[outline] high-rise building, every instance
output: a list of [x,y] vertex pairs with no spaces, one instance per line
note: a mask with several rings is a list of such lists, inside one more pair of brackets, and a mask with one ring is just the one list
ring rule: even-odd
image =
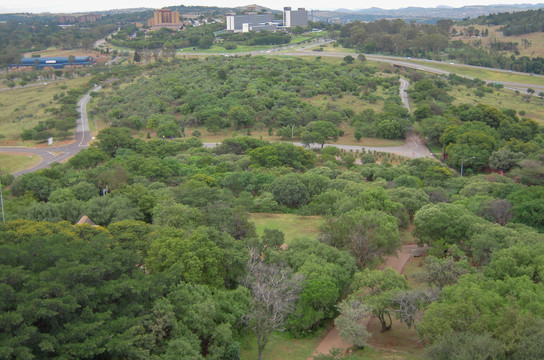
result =
[[87,15],[78,16],[78,22],[80,23],[95,22],[101,19],[103,15],[99,14],[85,14]]
[[180,22],[179,11],[173,11],[169,9],[161,9],[154,12],[154,17],[148,20],[148,26],[154,29],[165,27],[171,27],[178,28],[182,26],[182,23]]
[[308,12],[303,8],[298,8],[298,10],[292,10],[291,7],[284,7],[283,14],[283,25],[285,28],[289,28],[298,26],[305,27],[308,25]]
[[273,22],[274,18],[274,15],[270,13],[265,13],[261,14],[248,14],[244,15],[226,14],[226,24],[228,32],[239,32],[252,30],[255,27]]

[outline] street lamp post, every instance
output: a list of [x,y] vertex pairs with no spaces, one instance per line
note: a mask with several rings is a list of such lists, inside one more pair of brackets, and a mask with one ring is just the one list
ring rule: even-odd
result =
[[[461,177],[463,177],[464,163],[465,157],[462,157],[461,173]],[[474,159],[476,157],[474,156],[472,157],[468,158],[470,159]]]

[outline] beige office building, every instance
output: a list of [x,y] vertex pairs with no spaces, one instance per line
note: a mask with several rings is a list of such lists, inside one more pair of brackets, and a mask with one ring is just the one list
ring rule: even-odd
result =
[[154,17],[148,20],[148,26],[152,28],[152,29],[156,28],[169,27],[176,27],[178,28],[182,26],[182,23],[180,22],[179,11],[174,11],[167,9],[161,9],[154,12]]

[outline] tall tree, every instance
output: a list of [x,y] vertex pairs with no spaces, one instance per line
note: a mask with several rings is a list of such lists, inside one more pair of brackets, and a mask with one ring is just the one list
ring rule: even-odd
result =
[[302,139],[303,143],[307,146],[313,143],[320,144],[322,149],[326,141],[330,140],[337,141],[338,137],[338,130],[332,122],[326,121],[315,121],[309,123],[306,127],[302,135]]
[[258,252],[254,251],[250,254],[250,259],[247,264],[247,276],[245,280],[245,284],[251,291],[252,302],[250,310],[245,319],[251,330],[255,332],[257,336],[258,352],[258,359],[261,360],[263,351],[269,339],[270,334],[274,331],[282,331],[284,328],[284,323],[286,318],[294,309],[295,304],[299,297],[303,276],[298,274],[293,275],[291,268],[284,268],[274,265],[269,265],[263,262]]

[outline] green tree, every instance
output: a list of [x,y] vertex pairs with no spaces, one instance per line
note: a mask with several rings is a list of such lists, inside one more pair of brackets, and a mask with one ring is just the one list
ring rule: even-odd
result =
[[343,58],[343,59],[346,64],[352,64],[355,60],[354,56],[348,55]]
[[12,186],[11,190],[13,195],[17,196],[21,196],[27,191],[31,191],[36,198],[41,201],[46,201],[50,195],[58,186],[57,182],[39,173],[30,173],[22,175],[15,180]]
[[428,358],[432,360],[444,360],[448,359],[455,360],[497,360],[504,359],[505,355],[501,345],[498,341],[492,338],[489,334],[469,333],[462,332],[449,335],[432,345],[427,351]]
[[356,274],[353,284],[354,292],[353,296],[357,299],[362,299],[363,303],[369,308],[373,315],[377,317],[381,324],[381,332],[387,331],[391,328],[392,322],[391,316],[395,308],[395,299],[401,291],[408,289],[406,278],[390,268],[383,270],[371,270],[367,268],[361,272]]
[[[146,334],[145,324],[149,296],[156,289],[151,278],[146,278],[136,265],[138,256],[116,245],[107,232],[82,225],[74,227],[43,223],[19,223],[6,224],[7,228],[1,229],[0,258],[3,278],[10,278],[11,282],[2,284],[0,306],[2,321],[2,332],[0,343],[4,353],[11,357],[44,358],[53,356],[60,357],[80,358],[129,356],[149,358],[155,344]],[[7,232],[14,231],[35,235],[23,237],[19,243],[8,242]],[[33,258],[32,264],[25,260],[29,255]],[[133,300],[140,296],[137,306]]]
[[544,187],[540,186],[533,186],[533,187],[520,190],[508,195],[507,200],[511,202],[513,206],[512,210],[514,215],[513,221],[534,227],[540,231],[544,230],[544,201],[543,203],[544,195]]
[[[420,208],[429,203],[429,196],[421,189],[417,189],[405,187],[400,187],[389,190],[389,194],[392,201],[400,203],[407,209],[411,219],[413,219],[414,215]],[[395,178],[396,183],[400,178]]]
[[91,148],[84,149],[69,159],[68,164],[75,169],[87,169],[92,168],[96,166],[100,163],[105,161],[109,158],[107,154],[101,150],[95,147],[89,147]]
[[475,216],[467,210],[464,206],[442,203],[432,204],[423,206],[414,216],[414,233],[420,243],[426,243],[436,247],[441,244],[450,245],[461,245],[465,239],[467,239],[471,230],[471,226],[483,222],[481,218]]
[[302,134],[302,141],[306,147],[310,145],[310,144],[315,143],[320,144],[322,149],[326,142],[332,140],[337,142],[338,136],[338,131],[336,127],[331,122],[325,121],[315,121],[309,123]]
[[111,127],[102,130],[98,133],[97,137],[98,143],[98,148],[113,158],[119,148],[129,148],[132,143],[132,137],[129,128],[119,128]]
[[179,137],[179,132],[178,125],[172,121],[166,121],[168,122],[161,123],[157,128],[157,136],[160,137],[164,137],[168,138],[175,137],[175,138]]
[[517,349],[512,356],[513,358],[521,360],[527,360],[540,359],[544,357],[544,350],[540,344],[540,340],[544,335],[544,323],[540,318],[536,323],[523,329],[523,335],[520,340]]
[[368,211],[352,211],[341,215],[337,218],[333,217],[329,217],[326,222],[321,226],[319,238],[325,243],[339,248],[343,248],[348,250],[353,254],[357,261],[358,266],[361,268],[368,265],[382,262],[385,256],[395,254],[401,245],[396,218],[386,213],[376,210]]
[[277,177],[270,185],[269,191],[274,195],[274,199],[279,203],[291,207],[299,207],[309,202],[310,196],[306,187],[302,182],[297,175],[293,174]]
[[289,246],[278,261],[286,260],[296,273],[304,276],[301,292],[294,311],[287,319],[287,329],[296,336],[302,336],[313,330],[327,319],[332,318],[335,314],[335,307],[351,280],[356,268],[354,258],[345,251],[320,243],[316,240],[302,239],[295,239],[290,242]]
[[204,35],[206,36],[202,36],[198,42],[198,48],[203,49],[209,49],[213,44],[213,37],[210,35]]
[[246,127],[250,127],[254,123],[255,119],[255,114],[254,110],[250,107],[246,105],[242,106],[235,106],[230,109],[227,114],[228,118],[233,124],[238,129]]
[[495,151],[490,155],[489,160],[489,165],[492,169],[504,171],[506,172],[517,166],[518,163],[525,158],[524,154],[520,152],[514,152],[507,148],[502,148],[501,150]]
[[449,257],[445,259],[439,259],[433,256],[428,256],[425,260],[424,270],[426,282],[431,286],[437,286],[439,290],[446,286],[452,285],[456,283],[460,276],[468,272],[468,267],[469,265],[466,261],[456,262],[451,258]]

